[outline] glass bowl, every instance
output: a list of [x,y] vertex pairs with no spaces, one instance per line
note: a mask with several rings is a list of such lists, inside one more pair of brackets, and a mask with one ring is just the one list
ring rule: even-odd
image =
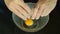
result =
[[[30,27],[26,26],[24,22],[26,22],[13,13],[12,14],[12,18],[14,22],[17,26],[18,27],[22,30],[26,32],[35,32],[39,31],[46,26],[49,20],[49,15],[45,16],[46,17],[41,17],[37,20],[33,20],[34,22],[35,23],[31,26]],[[33,8],[35,3],[26,3],[30,6],[31,10]]]

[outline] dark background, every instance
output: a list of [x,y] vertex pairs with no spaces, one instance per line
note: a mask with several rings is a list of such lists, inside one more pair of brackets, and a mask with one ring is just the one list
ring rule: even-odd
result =
[[21,30],[17,27],[13,21],[11,16],[12,14],[7,8],[3,1],[4,0],[0,0],[0,34],[60,34],[60,1],[58,0],[57,4],[55,8],[50,14],[50,19],[48,24],[41,30],[37,32],[31,33],[25,32]]

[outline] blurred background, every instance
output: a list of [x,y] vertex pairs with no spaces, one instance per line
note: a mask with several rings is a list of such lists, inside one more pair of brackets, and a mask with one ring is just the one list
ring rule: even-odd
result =
[[[37,32],[32,33],[26,32],[23,31],[18,28],[15,24],[12,19],[12,12],[10,12],[10,11],[6,6],[4,2],[4,0],[0,0],[0,34],[60,34],[60,0],[58,0],[57,4],[54,10],[50,13],[50,17],[49,22],[43,29]],[[26,2],[31,2],[36,3],[37,1],[36,0],[30,1],[32,0],[23,0]]]

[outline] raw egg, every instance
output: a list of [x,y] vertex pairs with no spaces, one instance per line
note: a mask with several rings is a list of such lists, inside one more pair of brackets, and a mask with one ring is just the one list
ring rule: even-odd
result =
[[33,24],[33,20],[31,19],[27,19],[25,22],[26,25],[28,26],[32,26]]

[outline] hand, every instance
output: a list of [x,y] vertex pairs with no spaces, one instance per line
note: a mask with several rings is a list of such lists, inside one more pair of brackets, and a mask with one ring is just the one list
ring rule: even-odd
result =
[[[8,7],[13,13],[15,13],[15,14],[24,20],[26,20],[26,19],[31,17],[32,19],[39,19],[40,17],[47,16],[53,9],[55,7],[57,0],[54,1],[54,0],[40,0],[36,4],[32,12],[33,14],[31,15],[31,10],[28,5],[26,5],[23,0],[14,0],[14,1],[12,1],[10,0],[11,2],[10,3],[8,2],[7,3],[5,2]],[[6,0],[5,0],[6,1]],[[9,3],[9,4],[8,3]],[[31,17],[32,16],[32,17]]]
[[[9,9],[15,14],[19,17],[23,19],[23,20],[27,20],[25,19],[30,18],[30,15],[31,9],[25,4],[23,0],[15,0],[11,1],[8,5],[7,3]],[[6,0],[6,1],[7,1],[8,0]]]
[[32,19],[39,19],[46,5],[45,2],[46,4],[46,0],[38,0],[38,1],[35,6],[33,10]]
[[58,0],[39,0],[33,10],[32,19],[40,19],[38,18],[43,17],[49,15],[50,12],[55,8],[57,1]]

